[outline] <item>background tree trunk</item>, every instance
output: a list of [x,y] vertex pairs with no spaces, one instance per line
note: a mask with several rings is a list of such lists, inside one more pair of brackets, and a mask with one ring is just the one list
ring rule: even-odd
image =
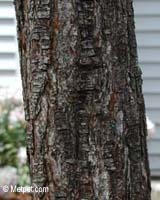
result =
[[147,131],[146,126],[144,101],[141,88],[142,82],[140,69],[137,64],[137,55],[132,0],[67,0],[27,0],[15,0],[18,27],[19,49],[20,53],[24,103],[27,125],[27,149],[33,186],[49,186],[49,193],[43,194],[34,194],[34,199],[63,200],[150,200],[150,178],[146,142]]

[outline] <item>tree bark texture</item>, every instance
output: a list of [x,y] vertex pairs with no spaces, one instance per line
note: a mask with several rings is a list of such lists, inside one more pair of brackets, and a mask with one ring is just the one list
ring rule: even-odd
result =
[[141,71],[137,63],[137,51],[132,0],[15,0],[20,56],[24,103],[27,126],[27,150],[33,186],[49,186],[49,193],[34,194],[33,200],[150,200],[150,177],[146,141],[147,129],[146,131],[145,109],[142,88]]

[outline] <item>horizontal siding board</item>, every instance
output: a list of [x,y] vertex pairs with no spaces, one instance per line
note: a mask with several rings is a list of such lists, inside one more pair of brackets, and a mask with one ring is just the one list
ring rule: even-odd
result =
[[148,1],[144,0],[142,1],[138,0],[140,1],[134,1],[135,14],[136,16],[141,15],[159,15],[160,13],[159,11],[160,7],[160,1],[154,0]]
[[0,2],[0,18],[8,18],[9,20],[9,18],[13,19],[15,16],[15,11],[14,7],[13,2]]
[[151,176],[154,178],[158,178],[160,175],[160,170],[158,169],[156,170],[152,170],[151,172]]
[[0,60],[11,59],[15,59],[16,57],[16,53],[15,52],[11,53],[7,52],[9,53],[5,53],[1,52],[0,55]]
[[143,84],[143,89],[144,93],[150,93],[153,94],[151,93],[155,94],[160,93],[160,79],[144,79]]
[[137,32],[136,36],[137,38],[138,47],[140,48],[141,47],[156,47],[160,48],[160,31],[158,32]]
[[[156,125],[155,128],[155,133],[153,134],[152,135],[150,139],[148,140],[149,144],[151,141],[157,141],[158,139],[160,145],[160,125]],[[158,147],[159,151],[159,155],[160,154],[160,150]]]
[[139,65],[142,71],[142,75],[144,79],[147,78],[155,79],[159,79],[160,75],[160,63],[139,63]]
[[0,77],[3,76],[12,76],[10,75],[15,76],[16,75],[16,71],[13,69],[9,68],[7,69],[1,69],[0,72]]
[[150,155],[160,155],[159,144],[160,146],[160,140],[158,139],[154,140],[152,140],[148,141],[148,149],[150,153]]
[[153,30],[160,31],[160,15],[158,16],[135,16],[135,22],[136,30],[140,30],[143,31],[141,30],[145,31],[150,30],[155,31]]
[[[0,35],[0,41],[7,41],[5,42],[11,41],[12,43],[12,41],[16,42],[15,39],[15,35]],[[15,44],[16,46],[16,43]]]
[[138,50],[139,62],[143,62],[154,63],[160,63],[160,48],[138,48]]
[[146,112],[148,116],[155,124],[160,125],[160,108],[156,109],[158,108],[155,109],[151,108],[146,108]]
[[[7,70],[12,69],[10,70],[15,69],[17,68],[16,61],[17,60],[11,59],[0,59],[0,70],[4,70],[4,69]],[[1,74],[1,71],[0,72]]]
[[6,19],[0,18],[0,25],[12,26],[10,25],[14,26],[15,30],[16,29],[15,24],[15,18],[7,19],[8,18],[4,18]]
[[13,0],[0,0],[0,3],[4,3],[9,2],[13,3],[15,1]]
[[6,40],[1,40],[0,38],[0,53],[16,53],[16,47],[15,42],[13,39],[12,41]]
[[154,171],[155,170],[159,170],[160,172],[160,155],[150,155],[149,158],[150,164],[150,168]]
[[19,79],[17,79],[17,76],[9,75],[11,76],[6,75],[8,76],[0,76],[0,86],[5,88],[6,87],[10,87],[12,84],[13,88],[15,87],[16,89],[17,85],[20,85],[21,83]]
[[144,94],[146,107],[149,108],[154,108],[155,109],[160,108],[160,94],[159,93],[157,94],[152,94],[148,93],[150,94]]
[[0,22],[0,28],[1,32],[0,30],[0,36],[11,36],[16,35],[16,32],[15,25],[13,24],[9,26],[8,24],[1,24]]

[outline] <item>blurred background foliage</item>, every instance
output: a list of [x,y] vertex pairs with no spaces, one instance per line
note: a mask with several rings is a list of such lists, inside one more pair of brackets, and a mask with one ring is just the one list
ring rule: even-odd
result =
[[27,163],[26,154],[25,133],[25,125],[23,107],[21,101],[11,98],[10,99],[6,99],[2,101],[0,101],[0,166],[1,168],[5,168],[5,166],[9,166],[15,168],[16,168],[17,178],[16,184],[23,186],[30,185],[29,170]]

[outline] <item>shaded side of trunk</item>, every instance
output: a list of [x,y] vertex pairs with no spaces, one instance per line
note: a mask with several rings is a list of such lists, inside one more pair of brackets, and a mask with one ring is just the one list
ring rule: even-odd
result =
[[34,194],[34,200],[46,199],[53,200],[61,199],[68,200],[150,200],[150,179],[146,141],[146,130],[145,109],[141,86],[142,85],[141,72],[137,64],[137,56],[132,0],[117,1],[109,0],[105,1],[77,0],[60,1],[54,0],[16,0],[15,3],[17,15],[19,46],[21,61],[21,70],[25,110],[27,125],[27,149],[33,186],[49,186],[49,193],[43,194]]

